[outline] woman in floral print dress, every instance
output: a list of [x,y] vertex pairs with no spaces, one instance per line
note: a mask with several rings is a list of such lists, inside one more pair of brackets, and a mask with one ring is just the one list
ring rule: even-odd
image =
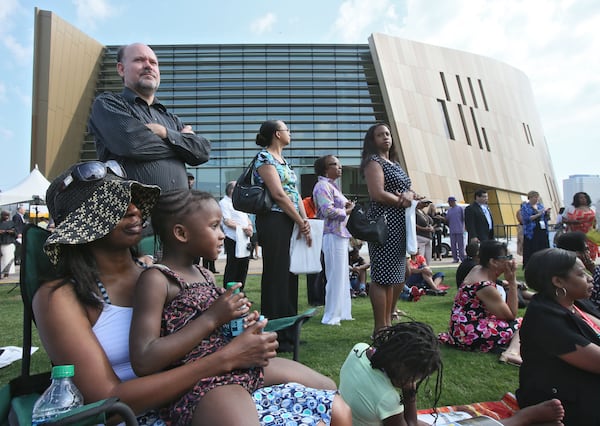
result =
[[[521,318],[517,318],[518,302],[518,293],[516,277],[516,262],[507,251],[506,244],[495,240],[481,242],[480,251],[480,264],[472,269],[460,286],[452,308],[449,326],[449,332],[439,334],[440,342],[453,345],[464,350],[487,352],[499,352],[505,349],[511,342],[521,324]],[[497,288],[497,278],[503,274],[508,284],[506,295],[506,301]]]

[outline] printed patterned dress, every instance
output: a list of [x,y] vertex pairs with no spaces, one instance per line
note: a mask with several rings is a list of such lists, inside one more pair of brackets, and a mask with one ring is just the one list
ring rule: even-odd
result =
[[487,311],[484,305],[475,293],[487,287],[496,287],[496,283],[489,281],[482,281],[477,283],[461,285],[455,298],[451,314],[449,326],[449,332],[439,333],[440,342],[452,345],[464,350],[487,352],[500,350],[509,344],[514,334],[520,327],[522,318],[510,321],[502,320]]
[[[566,212],[566,217],[568,221],[576,220],[580,222],[567,225],[567,231],[580,231],[586,233],[594,227],[596,223],[596,214],[595,209],[591,208],[586,210],[579,208],[573,208],[571,205]],[[590,259],[595,260],[598,255],[598,246],[593,242],[589,240],[585,240],[590,252]]]
[[[372,200],[367,215],[369,219],[376,219],[385,214],[389,231],[388,238],[384,244],[368,242],[368,246],[371,263],[371,280],[381,285],[391,285],[405,282],[406,256],[406,232],[405,209],[384,205]],[[384,190],[392,193],[409,191],[411,184],[410,178],[398,164],[389,162],[377,155],[372,155],[370,160],[375,161],[382,166],[384,177]]]
[[[187,283],[173,271],[163,265],[151,265],[179,284],[181,292],[163,309],[161,328],[161,336],[173,334],[195,319],[208,309],[225,290],[216,286],[212,278],[206,269],[198,267],[206,282]],[[206,393],[217,386],[235,384],[243,386],[250,394],[263,385],[263,368],[251,368],[249,369],[239,369],[224,375],[201,379],[190,391],[161,411],[161,418],[168,418],[175,424],[186,425],[191,423],[193,412],[199,401]],[[190,362],[216,352],[230,342],[232,338],[225,327],[220,327],[200,343],[182,359],[171,367],[175,367]]]
[[[198,402],[209,390],[222,385],[237,384],[245,388],[252,396],[261,425],[292,424],[307,426],[315,426],[321,422],[329,426],[331,419],[331,411],[336,391],[309,388],[297,383],[292,383],[263,387],[263,368],[252,368],[235,370],[228,374],[202,379],[185,395],[160,411],[160,417],[170,425],[189,425]],[[203,313],[225,290],[216,286],[207,270],[197,266],[207,282],[193,283],[184,282],[174,271],[163,265],[151,265],[178,283],[182,291],[164,308],[161,330],[161,335],[173,334]],[[224,326],[215,331],[176,365],[181,365],[217,351],[227,344],[232,338]]]

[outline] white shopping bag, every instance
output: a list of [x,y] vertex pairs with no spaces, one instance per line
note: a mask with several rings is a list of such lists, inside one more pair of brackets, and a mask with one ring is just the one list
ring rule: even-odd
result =
[[405,209],[406,236],[406,252],[411,255],[416,254],[418,250],[417,238],[416,231],[416,207],[418,203],[416,200],[413,200],[410,207]]
[[244,231],[242,226],[238,225],[236,228],[236,235],[235,258],[245,258],[249,257],[251,253],[250,246],[250,237],[246,235]]
[[298,225],[294,224],[292,235],[290,242],[290,272],[297,274],[308,274],[321,272],[322,268],[320,259],[321,253],[323,233],[324,221],[317,219],[309,219],[311,230],[312,245],[309,248],[304,237],[298,238],[299,230]]

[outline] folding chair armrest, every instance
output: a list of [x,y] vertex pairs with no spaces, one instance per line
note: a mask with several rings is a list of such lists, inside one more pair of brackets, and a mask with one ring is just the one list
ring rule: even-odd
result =
[[298,324],[302,324],[316,314],[316,308],[312,308],[307,310],[300,314],[293,316],[274,319],[269,319],[264,331],[277,331],[285,329],[294,326]]
[[12,398],[10,402],[10,409],[8,417],[8,425],[18,425],[31,424],[32,412],[33,406],[40,395],[40,394],[35,393],[19,396]]
[[303,324],[316,314],[316,308],[311,308],[302,313],[294,316],[275,319],[268,322],[265,331],[277,331],[289,328],[293,328],[294,340],[293,360],[297,361],[299,356],[300,335],[302,326]]
[[104,423],[107,415],[117,414],[122,417],[126,425],[131,426],[138,426],[137,418],[129,406],[122,402],[117,398],[113,397],[93,403],[77,408],[57,417],[56,421],[45,423],[49,426],[56,426],[78,424],[82,423],[80,424],[93,424]]
[[[49,426],[74,425],[80,426],[104,424],[108,415],[115,414],[121,416],[127,426],[138,426],[137,418],[129,406],[121,402],[115,397],[113,397],[79,407],[59,416],[52,422],[44,423]],[[21,425],[26,424],[31,424],[32,408],[40,395],[32,393],[27,395],[16,397],[11,400],[11,410],[9,416],[9,424]]]

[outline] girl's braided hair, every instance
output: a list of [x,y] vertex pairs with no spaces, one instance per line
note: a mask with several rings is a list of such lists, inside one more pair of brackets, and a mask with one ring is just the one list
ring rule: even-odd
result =
[[434,373],[437,372],[434,394],[434,407],[436,406],[441,394],[441,386],[443,365],[442,363],[438,340],[431,327],[427,324],[415,321],[404,321],[382,329],[375,334],[372,345],[375,350],[370,360],[373,369],[382,369],[394,384],[404,384],[415,383],[414,395],[403,395],[405,399],[413,399],[421,383]]
[[165,246],[170,243],[172,230],[174,225],[199,208],[202,204],[208,200],[216,201],[210,193],[191,189],[177,189],[162,193],[154,207],[151,218],[153,229],[164,250]]

